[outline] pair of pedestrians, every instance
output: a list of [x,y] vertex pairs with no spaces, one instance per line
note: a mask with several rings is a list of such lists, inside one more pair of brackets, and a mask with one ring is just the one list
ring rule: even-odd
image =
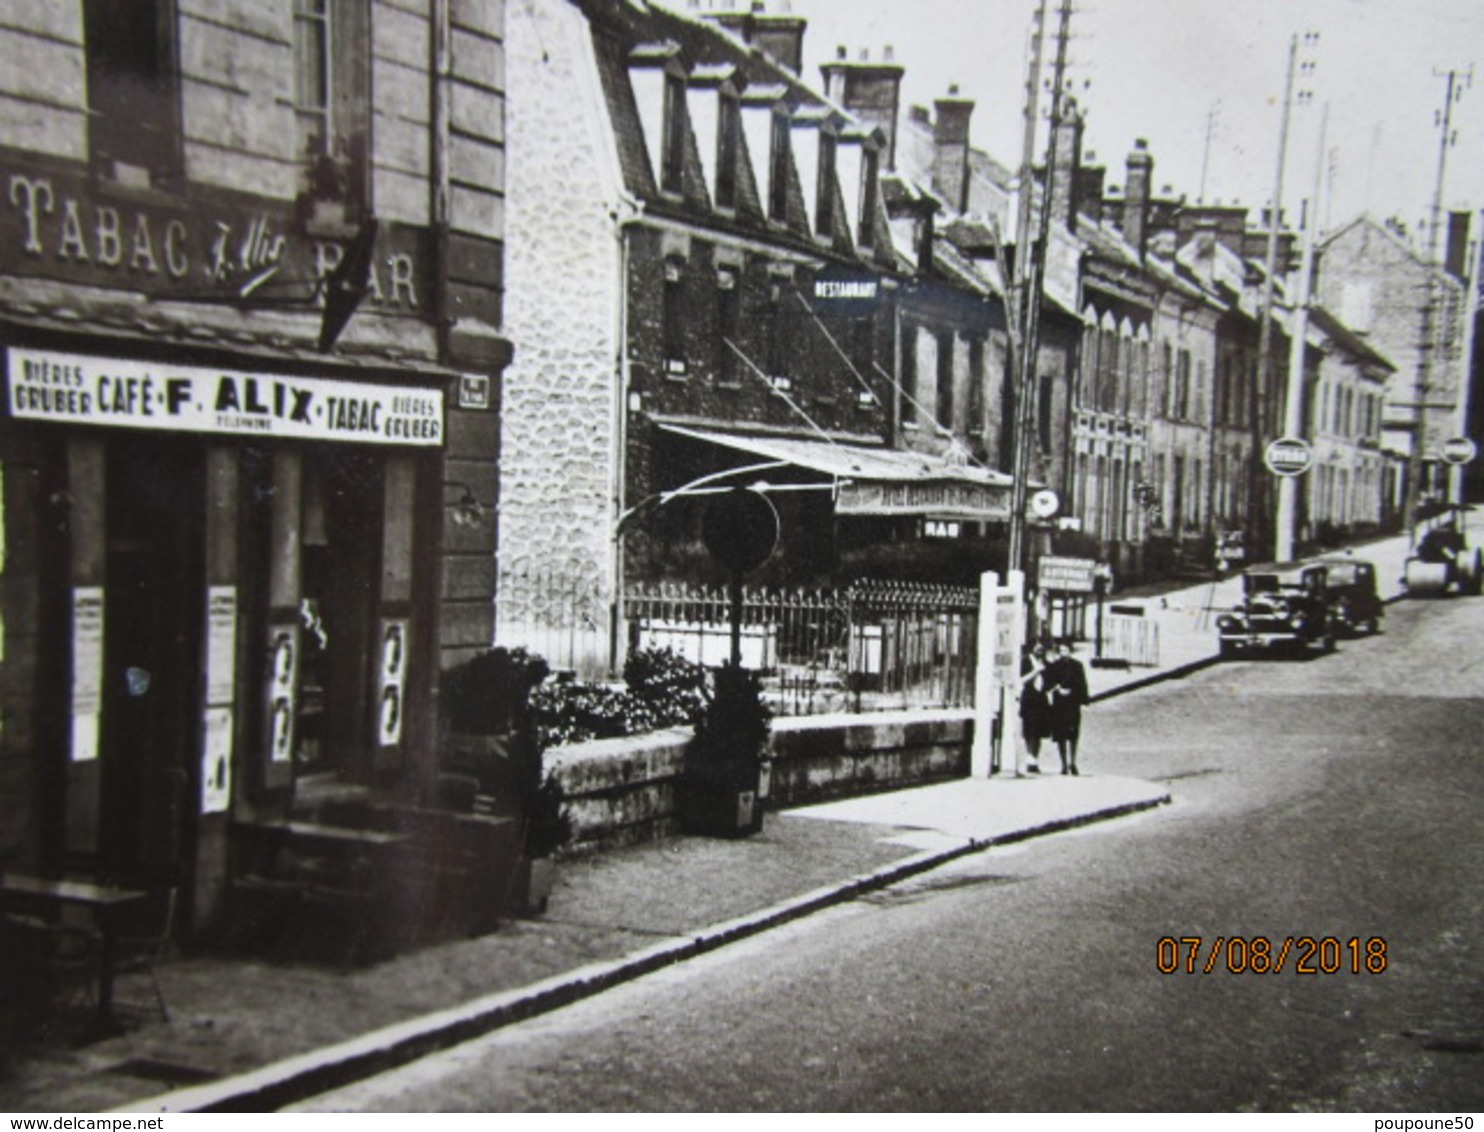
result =
[[1022,681],[1020,699],[1020,718],[1028,756],[1027,771],[1040,774],[1039,755],[1042,742],[1049,737],[1057,746],[1063,775],[1078,775],[1077,755],[1082,707],[1090,701],[1085,669],[1073,655],[1067,641],[1056,645],[1055,656],[1048,661],[1044,647],[1038,645],[1032,650]]

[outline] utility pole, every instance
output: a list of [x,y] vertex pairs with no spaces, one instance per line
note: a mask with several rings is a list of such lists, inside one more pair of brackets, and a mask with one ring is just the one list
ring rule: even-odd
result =
[[1039,116],[1039,98],[1048,0],[1039,0],[1034,22],[1026,87],[1015,243],[1016,281],[1010,292],[1014,296],[1008,318],[1013,328],[1009,350],[1011,387],[1014,394],[1011,465],[1012,481],[1008,536],[1007,571],[1023,570],[1024,513],[1026,505],[1024,478],[1021,473],[1022,457],[1027,439],[1021,429],[1024,403],[1032,387],[1025,370],[1026,353],[1024,344],[1032,299],[1031,219],[1034,201],[1034,168],[1036,133]]
[[1441,76],[1446,80],[1444,103],[1436,118],[1440,131],[1437,170],[1429,218],[1426,260],[1426,294],[1421,311],[1417,379],[1412,402],[1412,426],[1407,463],[1403,513],[1404,525],[1410,540],[1415,542],[1423,463],[1423,447],[1426,441],[1425,413],[1434,381],[1435,360],[1445,344],[1439,333],[1438,307],[1441,303],[1442,268],[1438,259],[1439,234],[1442,227],[1442,200],[1445,182],[1448,151],[1455,142],[1451,124],[1453,106],[1472,76],[1450,70]]
[[1208,112],[1198,196],[1198,204],[1204,204],[1211,147],[1220,115],[1221,103],[1220,99],[1215,99]]
[[[1255,449],[1260,447],[1263,427],[1263,399],[1271,383],[1272,322],[1282,200],[1288,136],[1299,50],[1299,36],[1295,33],[1290,41],[1281,118],[1274,187],[1270,208],[1264,279],[1260,298],[1258,357],[1254,389],[1251,394],[1250,417]],[[1264,465],[1255,450],[1251,466],[1250,506],[1253,512],[1248,521],[1257,519],[1266,482],[1263,478]],[[1317,33],[1305,33],[1306,44],[1317,39]]]
[[[1056,143],[1062,112],[1062,92],[1073,0],[1061,0],[1056,54],[1051,91],[1047,155],[1038,228],[1034,241],[1030,232],[1031,188],[1036,112],[1041,61],[1039,35],[1031,70],[1033,87],[1028,91],[1027,114],[1016,256],[1019,268],[1018,309],[1012,313],[1020,325],[1019,362],[1011,370],[1017,392],[1013,435],[1013,478],[1009,527],[1008,570],[1025,572],[1027,488],[1037,395],[1036,365],[1039,340],[1039,325],[1050,224],[1052,190],[1056,172]],[[1041,0],[1037,27],[1044,28],[1046,0]]]
[[[1284,437],[1299,437],[1303,427],[1303,410],[1306,388],[1306,364],[1308,320],[1312,297],[1314,248],[1319,212],[1319,198],[1324,167],[1328,112],[1327,105],[1321,122],[1315,162],[1313,188],[1306,210],[1298,291],[1294,302],[1283,431]],[[1279,478],[1275,558],[1279,561],[1288,561],[1294,558],[1299,476],[1284,476]]]

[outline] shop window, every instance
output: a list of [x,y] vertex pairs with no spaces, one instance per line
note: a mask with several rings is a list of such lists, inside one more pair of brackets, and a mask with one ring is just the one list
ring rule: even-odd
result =
[[684,316],[684,277],[683,262],[677,259],[667,259],[664,264],[663,323],[662,329],[666,377],[683,378],[687,373]]
[[90,151],[94,166],[103,177],[137,187],[163,187],[180,176],[179,82],[175,35],[176,13],[174,0],[83,0]]
[[741,131],[741,115],[738,99],[731,95],[722,95],[719,107],[717,167],[715,191],[715,203],[719,208],[734,209],[737,203],[737,184]]
[[902,327],[900,348],[901,352],[898,413],[898,417],[904,426],[915,425],[915,411],[918,395],[917,327],[909,324]]
[[369,84],[370,31],[368,6],[355,0],[294,0],[295,107],[297,128],[297,153],[304,162],[303,204],[308,212],[352,223],[367,206],[370,95]]
[[1189,420],[1191,383],[1191,356],[1189,350],[1181,349],[1176,359],[1177,369],[1174,387],[1174,402],[1171,414],[1172,418],[1178,420]]
[[738,361],[735,351],[737,347],[740,321],[740,297],[737,271],[732,268],[720,268],[716,276],[716,299],[715,372],[717,380],[724,385],[739,385]]
[[1037,409],[1038,439],[1042,453],[1049,453],[1052,448],[1052,416],[1053,378],[1049,376],[1042,376],[1039,381],[1038,402]]
[[985,429],[985,371],[984,367],[985,345],[983,338],[974,338],[969,340],[968,349],[969,383],[968,394],[968,430],[971,434],[982,435]]
[[677,194],[682,193],[683,179],[685,124],[685,82],[679,75],[666,75],[664,83],[664,117],[661,156],[661,188],[667,192]]
[[955,397],[954,382],[954,354],[955,336],[951,331],[937,334],[936,383],[936,420],[939,427],[952,430],[954,426]]
[[770,281],[767,302],[764,315],[767,324],[765,364],[772,386],[781,392],[789,392],[792,388],[790,357],[791,337],[789,331],[791,320],[784,314],[784,283],[777,277]]

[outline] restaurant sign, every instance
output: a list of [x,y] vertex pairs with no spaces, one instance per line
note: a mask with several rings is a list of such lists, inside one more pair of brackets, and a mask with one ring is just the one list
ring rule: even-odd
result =
[[272,438],[436,447],[443,443],[444,405],[441,390],[248,372],[136,360],[111,359],[11,347],[7,352],[6,404],[15,419],[194,433],[253,435]]
[[872,481],[844,480],[840,484],[836,507],[837,515],[867,515],[878,516],[930,514],[937,518],[954,518],[989,522],[1006,521],[1009,517],[1008,490],[999,486],[955,479],[923,481]]

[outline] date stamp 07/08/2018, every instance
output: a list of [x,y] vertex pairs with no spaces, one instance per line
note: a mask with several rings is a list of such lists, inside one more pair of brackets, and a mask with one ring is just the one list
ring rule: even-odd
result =
[[1218,936],[1211,940],[1201,936],[1161,936],[1156,946],[1156,967],[1161,974],[1279,974],[1289,971],[1297,975],[1382,974],[1388,966],[1387,941],[1381,936],[1366,937],[1304,936],[1269,937],[1263,936]]

